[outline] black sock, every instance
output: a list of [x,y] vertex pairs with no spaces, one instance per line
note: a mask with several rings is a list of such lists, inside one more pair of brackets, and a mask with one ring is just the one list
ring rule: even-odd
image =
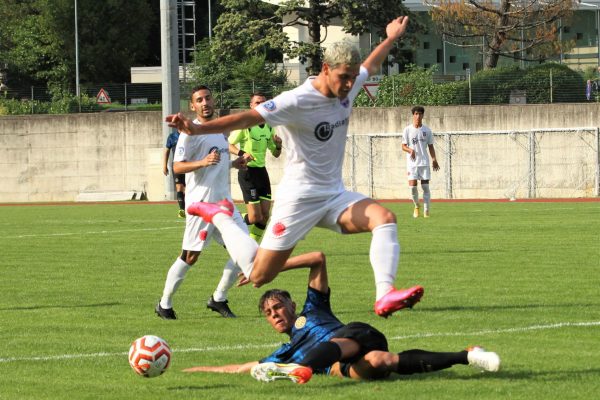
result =
[[177,201],[179,205],[180,209],[185,210],[185,196],[184,192],[177,192],[176,195]]
[[415,373],[431,372],[448,368],[456,364],[468,364],[467,351],[455,352],[432,352],[415,349],[399,353],[399,361],[397,369],[397,374],[407,375]]
[[254,225],[258,228],[262,230],[265,230],[266,229],[266,225],[265,225],[261,223],[255,223]]
[[323,342],[318,345],[309,351],[300,363],[302,365],[311,367],[313,369],[324,369],[330,366],[340,360],[342,354],[341,349],[335,342]]

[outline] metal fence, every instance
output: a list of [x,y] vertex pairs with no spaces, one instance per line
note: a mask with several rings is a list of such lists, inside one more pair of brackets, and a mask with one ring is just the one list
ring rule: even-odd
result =
[[[516,88],[503,79],[496,80],[490,85],[479,85],[472,83],[468,75],[454,75],[450,76],[434,76],[434,82],[439,85],[451,82],[460,83],[461,87],[452,89],[454,94],[423,105],[471,104],[475,105],[496,104],[536,104],[582,102],[600,102],[600,80],[590,80],[585,83],[561,82],[558,77],[532,82],[527,86]],[[155,109],[160,109],[162,100],[162,84],[124,84],[98,84],[81,86],[82,101],[73,101],[67,112],[96,112],[104,110],[118,110],[129,111]],[[226,109],[247,108],[250,94],[256,91],[261,91],[269,97],[274,96],[291,87],[255,81],[250,81],[243,83],[219,82],[207,82],[214,95],[216,108]],[[52,96],[45,87],[32,87],[25,88],[13,88],[0,92],[0,103],[5,99],[15,99],[27,105],[18,113],[48,113],[48,106],[44,107],[43,102],[52,102]],[[414,93],[407,93],[407,87],[392,88],[386,106],[396,106],[413,104]],[[357,106],[367,107],[376,105],[374,100],[378,90],[378,83],[368,83],[363,88],[362,101],[357,102]],[[189,82],[181,85],[181,108],[186,110],[190,91],[194,85]],[[427,98],[427,94],[420,94],[419,99]],[[450,99],[445,104],[443,99]],[[416,86],[415,93],[420,91]]]

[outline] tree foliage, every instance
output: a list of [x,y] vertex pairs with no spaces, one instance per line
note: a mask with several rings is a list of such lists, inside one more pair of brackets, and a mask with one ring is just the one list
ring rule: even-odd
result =
[[[9,76],[13,85],[45,85],[57,92],[74,87],[75,79],[75,12],[73,0],[1,0],[0,5],[0,62],[7,63]],[[124,82],[129,80],[130,68],[147,56],[149,30],[153,24],[158,22],[158,17],[153,15],[147,0],[116,1],[78,0],[78,25],[80,82]]]
[[574,4],[573,0],[425,0],[426,4],[431,6],[430,13],[439,31],[446,40],[458,46],[481,46],[482,38],[485,44],[485,69],[496,68],[500,56],[531,61],[542,61],[569,48],[574,43],[561,43],[559,33],[561,22],[569,19],[572,15]]
[[[343,31],[355,35],[367,32],[373,32],[375,37],[384,35],[385,27],[394,16],[411,14],[401,1],[393,0],[372,0],[368,1],[344,0],[289,0],[279,1],[277,7],[258,0],[224,0],[220,2],[225,11],[220,17],[215,28],[215,36],[219,41],[220,53],[254,54],[260,49],[270,56],[285,54],[292,58],[298,58],[302,64],[306,64],[310,74],[318,73],[321,66],[322,44],[327,37],[328,28],[333,24],[341,24]],[[293,41],[283,31],[283,27],[307,27],[309,40]],[[417,26],[415,18],[411,30]]]

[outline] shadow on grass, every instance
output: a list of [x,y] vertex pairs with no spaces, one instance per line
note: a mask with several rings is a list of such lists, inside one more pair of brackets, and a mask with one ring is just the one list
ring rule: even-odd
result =
[[429,380],[433,379],[440,380],[461,380],[465,381],[480,380],[531,380],[540,379],[546,381],[549,377],[553,380],[563,379],[568,380],[573,379],[574,376],[589,375],[600,375],[600,368],[573,370],[551,370],[545,371],[511,370],[502,370],[495,373],[483,372],[479,372],[471,368],[474,373],[466,375],[451,371],[443,371],[410,375],[402,375],[392,374],[387,380],[392,381],[415,380]]
[[24,306],[10,307],[0,308],[0,311],[14,311],[27,310],[50,309],[78,308],[87,308],[108,307],[122,305],[122,303],[116,302],[111,302],[109,303],[82,304],[66,305],[62,304],[58,305],[44,305]]

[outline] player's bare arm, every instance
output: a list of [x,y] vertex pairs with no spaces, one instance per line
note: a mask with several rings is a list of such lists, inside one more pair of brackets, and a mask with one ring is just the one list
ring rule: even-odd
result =
[[168,115],[165,119],[169,127],[175,128],[184,133],[191,135],[206,134],[228,132],[235,130],[249,128],[255,125],[266,123],[263,118],[256,110],[250,110],[243,112],[229,115],[208,121],[199,125],[195,124],[181,113]]
[[432,162],[432,164],[434,171],[438,171],[440,168],[436,158],[436,155],[434,147],[431,143],[428,147],[431,156]]
[[386,38],[373,50],[362,64],[368,71],[370,76],[376,73],[391,50],[396,40],[403,36],[407,28],[410,19],[406,16],[400,16],[389,23],[386,28]]
[[402,144],[402,150],[405,152],[409,153],[410,156],[413,161],[416,157],[416,154],[414,150],[406,145],[407,144]]
[[220,161],[220,153],[215,151],[207,155],[204,159],[196,161],[185,161],[175,162],[173,165],[173,171],[177,174],[183,174],[191,172],[196,170],[200,168],[203,168],[218,164]]
[[188,368],[183,370],[183,372],[205,372],[228,373],[248,373],[254,365],[258,365],[258,361],[247,362],[249,363],[239,364],[231,364],[219,366],[200,366]]

